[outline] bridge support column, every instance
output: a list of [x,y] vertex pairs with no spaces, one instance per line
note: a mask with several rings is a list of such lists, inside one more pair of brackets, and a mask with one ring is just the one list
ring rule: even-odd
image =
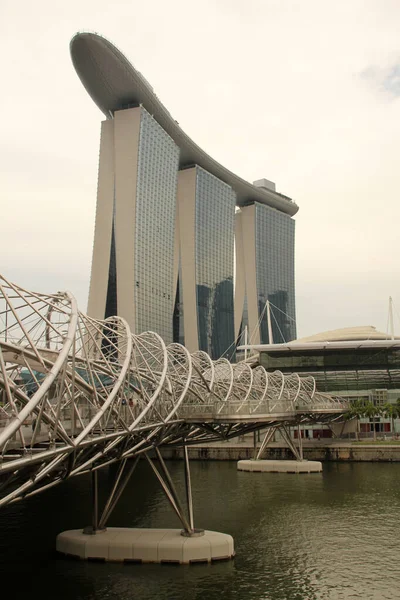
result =
[[185,470],[185,475],[186,491],[187,501],[189,516],[189,524],[192,531],[194,531],[194,525],[193,508],[192,495],[189,459],[187,445],[185,445],[184,448]]
[[98,520],[97,474],[93,471],[93,525],[83,530],[70,530],[57,535],[56,548],[59,553],[87,560],[129,562],[138,563],[145,562],[183,564],[228,560],[234,557],[234,539],[228,534],[194,528],[192,494],[188,452],[184,446],[185,459],[184,463],[186,496],[188,507],[188,518],[186,516],[169,472],[159,450],[154,448],[160,466],[155,465],[154,461],[145,451],[144,455],[146,459],[161,485],[167,498],[181,522],[184,529],[163,529],[105,528],[107,520],[130,478],[139,458],[135,459],[123,478],[126,460],[122,461],[117,472],[114,484],[101,516]]
[[[312,461],[304,460],[300,425],[298,425],[298,447],[294,442],[286,426],[282,425],[269,428],[266,433],[260,447],[253,460],[242,460],[238,461],[237,466],[238,470],[245,471],[299,473],[313,473],[322,471],[322,463],[318,461]],[[272,441],[274,434],[278,429],[283,439],[294,455],[295,460],[262,460],[261,457],[268,445]]]
[[290,431],[289,432],[284,424],[278,428],[281,435],[292,452],[295,456],[296,460],[301,461],[303,460],[303,451],[302,447],[300,427],[298,425],[298,437],[299,435],[298,444],[298,449],[296,446],[293,439],[291,438]]
[[187,518],[184,511],[172,479],[160,452],[158,448],[154,449],[156,453],[162,473],[156,467],[153,460],[145,452],[145,456],[158,480],[169,502],[183,525],[182,535],[186,537],[198,537],[204,535],[204,530],[200,529],[195,529],[194,526],[191,485],[189,461],[186,445],[184,448],[185,462],[184,460],[185,470],[186,496],[188,507],[189,518]]
[[121,479],[128,459],[124,459],[120,464],[116,476],[114,485],[102,513],[99,524],[99,529],[104,529],[108,520],[118,501],[131,477],[139,461],[140,457],[133,460],[121,483]]
[[128,482],[138,462],[140,457],[137,457],[131,464],[121,483],[121,479],[127,462],[127,458],[120,462],[113,487],[107,500],[100,518],[99,520],[98,495],[98,474],[97,469],[93,469],[91,474],[92,478],[91,482],[92,492],[92,524],[83,528],[83,533],[86,535],[93,535],[106,529],[106,524]]
[[277,429],[277,427],[272,427],[267,430],[267,431],[261,443],[261,445],[257,453],[254,458],[256,459],[254,460],[259,460],[268,445],[273,438],[275,433]]
[[95,469],[92,473],[92,528],[93,532],[97,531],[98,527],[98,473]]

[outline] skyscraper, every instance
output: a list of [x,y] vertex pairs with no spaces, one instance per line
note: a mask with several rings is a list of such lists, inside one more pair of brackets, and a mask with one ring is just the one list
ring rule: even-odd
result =
[[[294,266],[294,234],[295,224],[289,215],[273,209],[266,205],[256,202],[236,212],[236,254],[237,258],[235,312],[236,337],[246,325],[253,344],[268,343],[283,343],[296,338]],[[271,328],[273,340],[269,340],[267,306],[269,300]]]
[[[250,328],[256,328],[255,341],[265,341],[264,326],[259,320],[262,303],[268,299],[290,316],[276,320],[283,336],[293,337],[295,312],[294,295],[294,223],[291,218],[298,210],[296,204],[267,185],[251,185],[221,166],[203,151],[187,136],[158,99],[148,82],[109,41],[96,34],[79,32],[71,41],[71,54],[74,66],[84,86],[107,118],[102,125],[95,232],[88,309],[89,315],[99,318],[116,313],[125,318],[135,333],[153,329],[167,342],[182,341],[191,351],[206,350],[213,358],[232,355],[236,337],[248,318]],[[236,287],[234,296],[235,209],[241,207],[236,219]]]
[[[95,237],[88,309],[89,314],[97,318],[118,314],[126,319],[133,331],[156,330],[167,343],[172,341],[172,314],[175,296],[173,272],[174,252],[175,216],[179,150],[176,144],[144,107],[140,106],[114,112],[114,118],[103,122],[100,153],[98,201],[96,216]],[[108,283],[104,281],[109,272]]]
[[178,182],[178,231],[180,250],[179,289],[182,293],[180,317],[183,321],[184,341],[189,350],[203,349],[214,358],[222,356],[230,357],[234,351],[234,292],[233,288],[234,268],[234,221],[236,196],[231,187],[199,166],[179,171]]

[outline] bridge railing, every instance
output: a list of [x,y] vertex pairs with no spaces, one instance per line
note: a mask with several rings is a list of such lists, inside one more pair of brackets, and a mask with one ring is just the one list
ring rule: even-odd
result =
[[220,402],[216,401],[205,404],[199,403],[182,404],[177,413],[180,419],[192,419],[198,417],[211,418],[215,420],[223,420],[224,417],[246,417],[251,419],[252,416],[268,415],[269,416],[278,415],[295,412],[293,402],[282,400],[275,404],[274,409],[271,411],[268,401],[260,404],[254,401],[244,403],[239,400],[232,401]]

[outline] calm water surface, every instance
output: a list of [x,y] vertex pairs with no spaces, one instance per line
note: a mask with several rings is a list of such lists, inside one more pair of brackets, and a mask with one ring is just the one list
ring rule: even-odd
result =
[[[325,464],[323,474],[299,475],[248,473],[237,472],[235,462],[192,462],[192,472],[196,526],[229,533],[234,537],[237,556],[233,561],[208,565],[183,566],[98,564],[72,561],[57,557],[54,552],[56,534],[64,529],[78,528],[90,523],[90,487],[88,478],[75,478],[50,491],[0,511],[0,589],[4,598],[24,598],[97,600],[198,599],[212,600],[237,599],[249,600],[378,599],[400,599],[400,464]],[[153,475],[144,462],[138,468],[110,521],[109,526],[156,527],[180,527],[179,523],[166,502]],[[178,461],[168,464],[179,488],[183,490],[183,465]],[[15,595],[6,594],[5,582],[14,582]],[[108,483],[108,473],[101,473],[100,482],[104,490]]]

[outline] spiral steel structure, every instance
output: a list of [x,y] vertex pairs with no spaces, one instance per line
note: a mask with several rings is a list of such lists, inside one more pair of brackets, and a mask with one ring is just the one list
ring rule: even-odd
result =
[[313,378],[302,378],[295,374],[286,377],[281,372],[267,373],[261,365],[253,369],[246,363],[231,364],[225,358],[214,361],[204,352],[189,353],[185,347],[175,343],[166,346],[160,336],[151,331],[134,336],[125,320],[117,316],[97,321],[79,311],[74,297],[69,293],[44,294],[28,291],[0,276],[0,507],[55,485],[67,477],[93,470],[167,444],[183,445],[229,438],[270,425],[337,419],[346,407],[340,400],[317,392]]

